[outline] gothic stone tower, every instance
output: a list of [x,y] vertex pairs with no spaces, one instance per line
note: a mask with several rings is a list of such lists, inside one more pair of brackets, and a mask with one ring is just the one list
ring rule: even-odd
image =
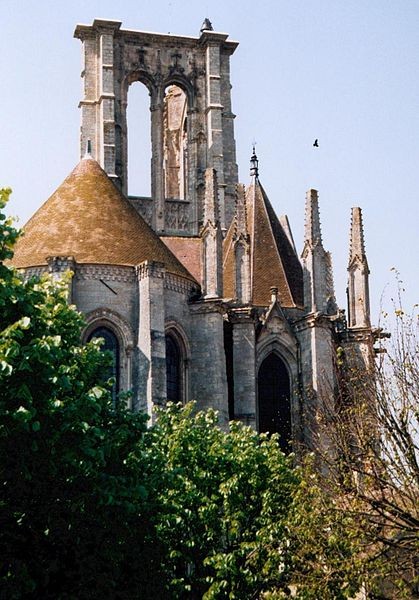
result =
[[[261,431],[278,432],[285,451],[293,441],[310,442],[312,428],[311,415],[316,411],[323,388],[334,389],[336,348],[341,347],[366,370],[371,364],[375,330],[370,327],[368,269],[360,208],[353,209],[348,274],[348,320],[336,304],[330,255],[323,246],[317,190],[307,192],[304,248],[299,259],[287,217],[278,217],[261,183],[256,154],[252,156],[250,185],[238,184],[230,90],[229,60],[238,45],[205,21],[198,38],[122,30],[120,22],[97,20],[90,26],[78,25],[74,34],[82,41],[84,94],[81,104],[81,162],[25,226],[25,235],[18,242],[13,263],[33,275],[48,271],[56,275],[69,268],[74,272],[68,296],[86,316],[87,325],[82,340],[102,336],[114,356],[115,391],[132,389],[131,408],[153,413],[153,406],[172,401],[196,400],[200,408],[216,407],[224,424],[230,419],[240,420]],[[150,94],[152,195],[148,198],[127,196],[127,100],[129,87],[135,80],[145,84]]]
[[129,85],[138,80],[147,87],[150,97],[152,162],[151,167],[151,198],[132,199],[139,211],[154,229],[160,233],[197,235],[203,218],[203,199],[204,173],[207,168],[216,169],[217,175],[221,227],[230,223],[234,206],[234,193],[237,182],[237,171],[230,91],[230,58],[238,44],[229,40],[226,34],[214,32],[210,23],[206,19],[199,38],[123,30],[117,21],[95,20],[91,26],[78,25],[74,35],[83,42],[84,65],[82,75],[84,82],[84,97],[80,104],[82,112],[81,137],[81,158],[84,154],[88,138],[92,141],[92,155],[126,195],[127,191],[127,101]]

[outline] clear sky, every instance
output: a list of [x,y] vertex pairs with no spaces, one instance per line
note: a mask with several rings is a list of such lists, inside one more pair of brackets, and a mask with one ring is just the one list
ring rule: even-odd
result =
[[[344,308],[351,206],[363,207],[366,247],[371,273],[372,320],[377,324],[382,293],[385,309],[389,306],[395,279],[389,269],[397,267],[407,288],[407,306],[419,301],[419,0],[206,0],[202,1],[168,0],[114,2],[109,0],[0,0],[0,57],[2,90],[0,104],[0,186],[11,186],[14,191],[9,213],[19,216],[21,226],[50,195],[78,162],[81,43],[72,37],[76,23],[91,23],[95,17],[122,21],[122,27],[197,36],[204,17],[210,18],[216,31],[226,32],[241,43],[231,60],[232,94],[240,180],[248,184],[252,140],[256,140],[261,180],[278,214],[288,214],[298,250],[302,249],[305,191],[311,187],[319,191],[324,246],[332,252],[338,302]],[[129,119],[139,118],[130,107]],[[314,139],[319,138],[319,149],[312,146]]]

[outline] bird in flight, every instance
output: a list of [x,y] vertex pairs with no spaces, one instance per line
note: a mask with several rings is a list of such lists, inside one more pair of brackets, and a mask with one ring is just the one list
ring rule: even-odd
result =
[[319,147],[318,140],[319,139],[315,139],[314,144],[313,142],[313,147]]

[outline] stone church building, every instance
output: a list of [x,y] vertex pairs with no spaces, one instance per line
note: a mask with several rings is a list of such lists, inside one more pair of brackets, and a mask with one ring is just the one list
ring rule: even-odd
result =
[[[309,441],[308,408],[324,384],[333,385],[336,349],[341,346],[362,358],[367,368],[375,335],[370,323],[368,279],[369,271],[365,253],[361,210],[352,208],[348,273],[348,305],[346,314],[336,306],[330,255],[323,246],[317,192],[311,188],[306,194],[305,239],[301,255],[297,252],[287,217],[277,217],[259,178],[257,156],[252,155],[250,183],[238,183],[230,79],[230,57],[239,45],[214,29],[206,18],[198,38],[121,29],[121,22],[102,20],[76,27],[75,36],[82,42],[84,95],[81,101],[81,161],[25,226],[25,235],[18,241],[13,264],[31,274],[73,272],[68,298],[87,318],[82,341],[101,336],[114,355],[115,391],[132,390],[131,409],[152,412],[153,405],[196,399],[199,408],[216,407],[222,423],[235,418],[262,431],[279,432],[283,449],[292,440]],[[151,197],[128,196],[127,101],[129,87],[134,81],[144,83],[150,95],[151,143]]]

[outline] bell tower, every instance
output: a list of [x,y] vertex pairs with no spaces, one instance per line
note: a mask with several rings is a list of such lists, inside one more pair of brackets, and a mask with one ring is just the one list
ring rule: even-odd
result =
[[80,103],[81,113],[81,157],[85,152],[87,141],[91,140],[93,156],[124,194],[128,195],[128,152],[127,107],[129,86],[137,80],[147,87],[150,98],[151,145],[151,197],[129,197],[130,201],[159,235],[197,235],[203,223],[205,172],[209,167],[217,171],[220,223],[222,228],[228,228],[233,216],[235,199],[235,187],[238,181],[234,132],[234,115],[231,108],[230,58],[239,43],[227,39],[229,35],[214,31],[209,20],[205,19],[198,37],[177,36],[121,29],[120,21],[94,20],[93,25],[77,25],[74,35],[83,42],[83,68],[84,96]]

